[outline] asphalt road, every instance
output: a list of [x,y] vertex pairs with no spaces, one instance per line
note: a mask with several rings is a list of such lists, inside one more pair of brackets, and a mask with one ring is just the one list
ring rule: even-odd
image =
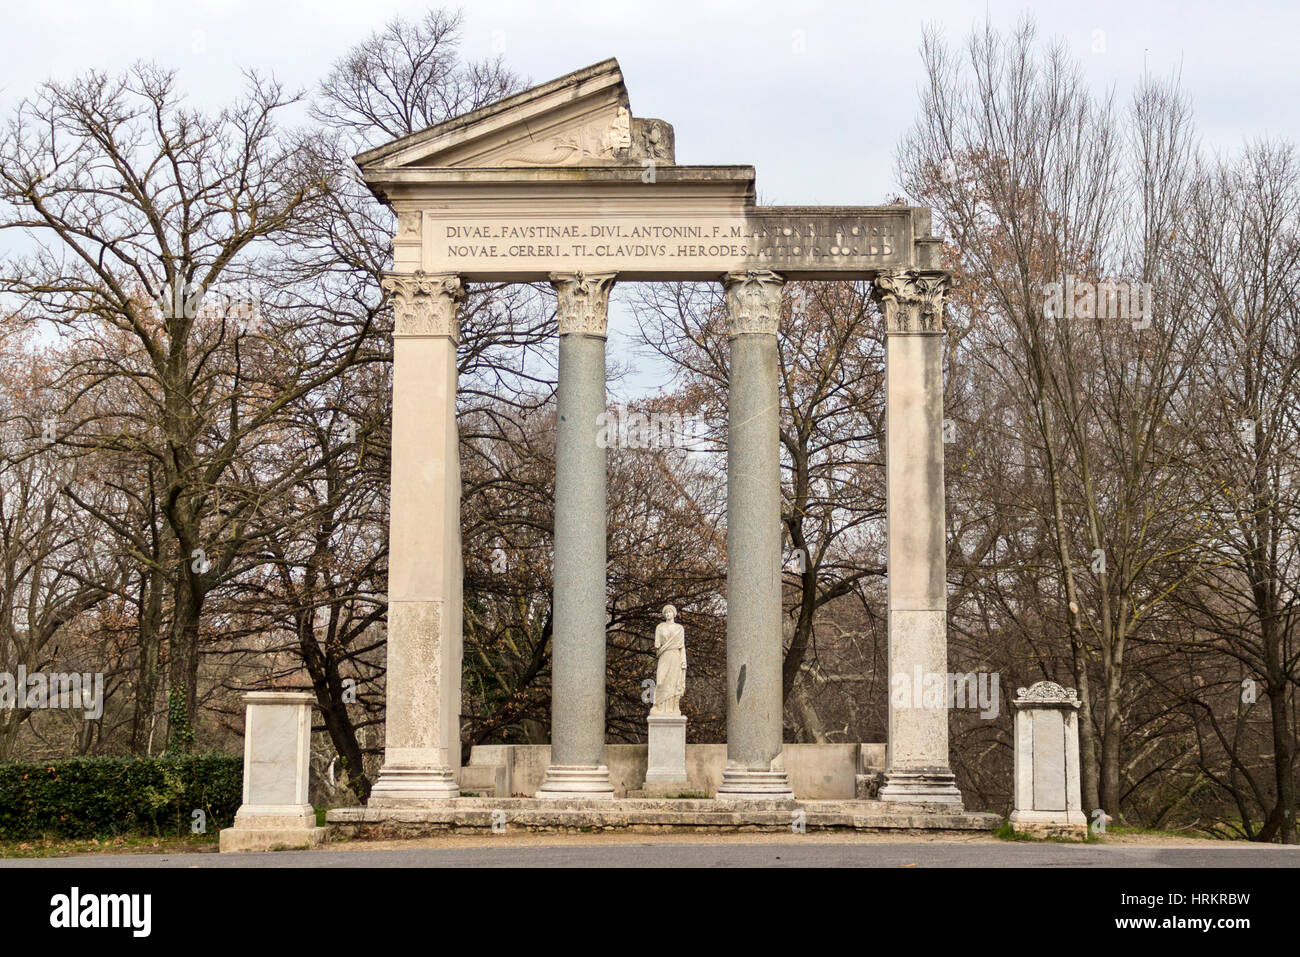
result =
[[101,855],[0,861],[0,867],[166,868],[319,867],[448,868],[515,867],[819,867],[899,867],[1121,867],[1144,868],[1177,867],[1300,867],[1300,849],[1276,846],[1206,845],[1167,847],[1132,845],[1086,845],[995,843],[948,844],[939,842],[870,844],[805,843],[623,843],[608,845],[538,844],[493,846],[486,839],[481,846],[317,850],[235,854]]

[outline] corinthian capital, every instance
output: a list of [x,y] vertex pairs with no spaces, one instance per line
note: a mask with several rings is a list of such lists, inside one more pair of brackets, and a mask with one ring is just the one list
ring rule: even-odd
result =
[[752,333],[775,335],[778,331],[781,313],[781,293],[785,278],[769,270],[751,270],[741,273],[726,274],[723,279],[727,305],[727,332],[729,339],[741,334]]
[[880,305],[884,314],[886,332],[894,334],[937,334],[942,332],[943,309],[950,283],[950,274],[943,272],[908,270],[899,270],[879,274],[874,281],[873,297]]
[[465,288],[459,276],[454,274],[429,274],[422,271],[411,273],[389,273],[382,280],[382,288],[392,296],[394,312],[394,336],[444,336],[459,341],[458,305],[465,297]]
[[551,273],[550,281],[557,294],[557,318],[560,334],[583,334],[604,338],[607,330],[609,296],[616,279],[616,274],[586,274],[579,272],[574,274]]

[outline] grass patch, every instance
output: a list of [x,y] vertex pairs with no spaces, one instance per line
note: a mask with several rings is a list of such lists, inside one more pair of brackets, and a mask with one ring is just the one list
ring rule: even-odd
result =
[[1001,840],[1016,842],[1078,844],[1076,843],[1103,843],[1103,840],[1095,835],[1089,830],[1086,838],[1082,842],[1077,839],[1058,835],[1040,836],[1033,835],[1016,830],[1009,820],[1005,820],[997,829],[992,832],[993,836]]
[[992,834],[999,839],[1009,841],[1032,842],[1036,840],[1034,837],[1016,830],[1009,820],[1005,820]]
[[0,841],[0,858],[54,858],[92,854],[156,854],[217,852],[218,836],[215,831],[211,834],[161,837],[141,834],[123,835],[107,838],[74,839],[46,838],[16,841]]
[[[1138,826],[1111,823],[1107,825],[1105,834],[1117,836],[1155,836],[1164,837],[1169,836],[1170,832],[1153,828],[1146,828]],[[1090,826],[1090,834],[1094,833]]]

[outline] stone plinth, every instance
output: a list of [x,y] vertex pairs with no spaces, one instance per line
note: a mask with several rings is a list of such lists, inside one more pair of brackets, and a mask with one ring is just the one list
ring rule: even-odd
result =
[[[789,744],[784,745],[781,759],[793,791],[800,796],[815,799],[851,800],[856,796],[855,775],[878,774],[884,770],[884,743]],[[462,769],[462,788],[482,796],[521,797],[536,795],[542,784],[551,759],[549,745],[474,745],[468,765]],[[726,743],[687,743],[686,748],[687,784],[669,790],[671,797],[683,794],[713,795],[720,787],[727,762]],[[606,760],[616,798],[641,798],[648,765],[648,744],[607,744]],[[466,783],[464,774],[478,765],[478,773],[471,786]],[[496,787],[499,778],[505,778],[504,786]]]
[[1021,689],[1011,704],[1015,712],[1015,781],[1014,808],[1009,820],[1016,830],[1037,836],[1062,836],[1084,839],[1087,834],[1087,819],[1081,807],[1077,715],[1080,704],[1075,691],[1046,680]]
[[998,814],[969,812],[946,806],[922,806],[880,801],[734,800],[687,799],[601,800],[506,798],[463,798],[427,802],[423,807],[385,810],[371,807],[337,808],[326,815],[333,836],[357,839],[394,839],[427,837],[450,832],[493,833],[524,831],[622,831],[641,832],[790,833],[796,820],[810,830],[973,832],[994,830],[1002,821]]
[[648,756],[644,790],[648,796],[656,792],[681,792],[687,789],[688,779],[686,764],[686,717],[679,715],[650,715],[648,719]]
[[880,790],[884,783],[883,769],[886,761],[886,745],[877,743],[863,743],[859,747],[854,783],[854,798],[861,800],[878,800]]
[[283,847],[292,848],[310,847],[324,841],[325,828],[317,827],[315,812],[308,799],[308,779],[311,723],[310,718],[314,698],[310,693],[254,692],[245,695],[246,717],[243,792],[242,803],[235,816],[234,827],[220,830],[219,851],[265,851]]
[[472,747],[469,762],[460,771],[460,794],[468,796],[493,796],[512,797],[511,785],[513,770],[513,751],[509,745],[477,745]]

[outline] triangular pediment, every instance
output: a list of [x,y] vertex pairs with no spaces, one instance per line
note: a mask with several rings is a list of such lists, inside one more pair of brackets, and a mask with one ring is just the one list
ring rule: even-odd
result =
[[617,61],[611,58],[411,135],[403,137],[355,157],[359,166],[368,171],[410,168],[490,168],[640,166],[646,158],[663,165],[673,164],[673,128],[661,120],[635,119],[631,114],[626,87]]

